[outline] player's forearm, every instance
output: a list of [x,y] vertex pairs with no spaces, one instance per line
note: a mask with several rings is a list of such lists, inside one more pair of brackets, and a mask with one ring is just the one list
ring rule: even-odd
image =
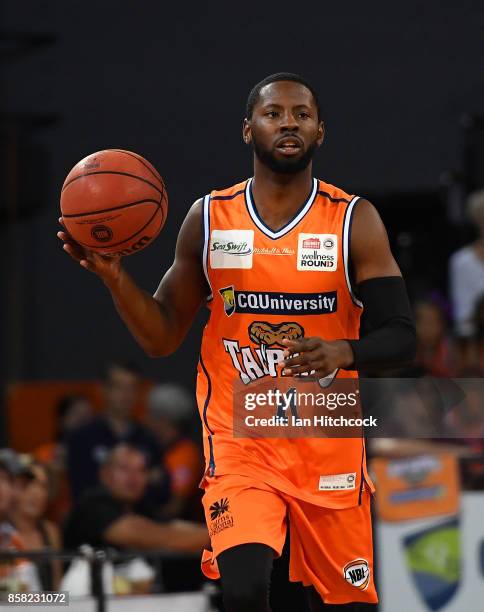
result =
[[416,352],[416,332],[410,306],[403,279],[395,276],[370,279],[359,284],[358,288],[365,310],[370,331],[359,340],[349,340],[353,353],[353,363],[349,369],[386,368],[400,367],[412,363]]
[[105,283],[110,291],[116,309],[135,339],[147,354],[154,357],[169,355],[176,347],[175,327],[162,307],[149,293],[138,287],[128,273],[123,268],[118,277]]

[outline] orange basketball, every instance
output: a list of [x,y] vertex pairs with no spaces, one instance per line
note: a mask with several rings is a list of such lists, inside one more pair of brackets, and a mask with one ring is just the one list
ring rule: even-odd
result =
[[89,155],[76,164],[68,174],[62,187],[60,203],[63,221],[67,230],[76,241],[87,249],[103,254],[130,255],[144,248],[154,240],[166,221],[168,204],[167,192],[163,180],[151,163],[133,152],[116,149],[109,149]]

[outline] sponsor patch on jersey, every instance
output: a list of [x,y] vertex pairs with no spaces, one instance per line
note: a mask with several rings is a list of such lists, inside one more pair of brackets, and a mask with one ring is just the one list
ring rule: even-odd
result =
[[298,237],[297,271],[336,271],[338,260],[338,236],[334,234],[314,234],[300,233]]
[[295,250],[291,248],[287,247],[281,247],[283,248],[275,247],[268,248],[266,247],[259,248],[254,246],[254,254],[257,255],[281,256],[291,256],[295,254]]
[[370,570],[368,562],[364,559],[356,559],[346,564],[343,570],[343,575],[346,581],[351,585],[361,590],[365,590],[369,584],[370,578]]
[[214,269],[228,268],[237,269],[251,269],[253,262],[253,254],[254,230],[213,230],[211,233],[209,249],[210,257],[210,266]]
[[238,291],[231,285],[218,290],[224,302],[224,311],[227,316],[231,316],[234,312],[241,314],[249,313],[254,314],[301,315],[311,315],[330,314],[337,311],[337,291],[321,293],[290,293],[243,291]]
[[355,489],[356,483],[356,473],[347,473],[331,475],[324,475],[320,476],[319,483],[319,491],[342,490],[348,490]]
[[209,509],[210,515],[209,535],[212,537],[216,535],[220,532],[226,529],[234,526],[234,519],[230,511],[230,506],[228,498],[223,498],[211,505]]

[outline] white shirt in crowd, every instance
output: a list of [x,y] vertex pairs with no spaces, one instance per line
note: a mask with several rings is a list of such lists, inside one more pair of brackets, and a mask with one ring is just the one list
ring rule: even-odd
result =
[[450,273],[450,284],[452,305],[457,335],[463,337],[467,337],[472,335],[475,331],[475,327],[473,319],[476,304],[478,300],[484,293],[484,260],[478,256],[471,244],[459,250],[451,256],[449,269]]

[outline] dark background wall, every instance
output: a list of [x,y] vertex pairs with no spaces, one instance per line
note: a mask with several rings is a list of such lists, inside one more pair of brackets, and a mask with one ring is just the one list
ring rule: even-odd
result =
[[[30,54],[10,58],[8,46],[3,52],[1,112],[59,114],[58,122],[22,132],[32,151],[30,164],[19,175],[25,201],[33,210],[9,229],[3,224],[0,237],[10,248],[3,256],[3,274],[17,261],[17,282],[14,299],[16,352],[3,355],[2,369],[12,378],[80,378],[96,376],[102,362],[114,355],[137,360],[149,376],[192,383],[202,316],[182,349],[172,359],[152,361],[143,355],[122,325],[102,284],[65,256],[56,237],[59,191],[66,173],[79,159],[96,150],[117,147],[134,150],[149,159],[165,178],[170,198],[169,220],[155,245],[124,262],[143,288],[153,292],[171,261],[178,228],[191,202],[212,189],[227,186],[251,175],[251,158],[239,136],[247,93],[253,84],[271,72],[286,70],[302,73],[320,90],[327,129],[327,140],[315,163],[315,174],[352,192],[370,194],[393,229],[401,224],[415,228],[429,222],[424,210],[427,195],[437,222],[444,214],[430,195],[438,189],[441,171],[460,165],[461,133],[457,122],[463,112],[476,112],[484,108],[484,5],[477,1],[344,2],[268,3],[261,8],[249,3],[166,3],[150,0],[140,2],[104,0],[92,3],[54,0],[31,2],[12,0],[1,5],[0,14],[4,31],[51,32],[58,40]],[[387,210],[392,194],[400,194],[398,211]],[[417,204],[406,193],[421,193]],[[443,277],[444,260],[434,274]],[[4,298],[1,314],[4,323],[7,316]],[[441,241],[442,236],[428,233],[430,240]]]

